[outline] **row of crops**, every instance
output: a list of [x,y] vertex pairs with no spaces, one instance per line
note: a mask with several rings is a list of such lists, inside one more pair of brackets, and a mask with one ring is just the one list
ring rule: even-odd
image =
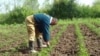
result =
[[98,19],[80,19],[82,18],[75,20],[76,19],[70,20],[59,20],[58,24],[56,26],[52,26],[50,30],[51,30],[51,46],[48,48],[41,48],[43,49],[36,54],[31,53],[27,52],[28,40],[26,28],[25,23],[21,24],[10,24],[12,25],[4,24],[0,24],[0,55],[3,56],[99,56],[100,54],[100,21],[99,17]]

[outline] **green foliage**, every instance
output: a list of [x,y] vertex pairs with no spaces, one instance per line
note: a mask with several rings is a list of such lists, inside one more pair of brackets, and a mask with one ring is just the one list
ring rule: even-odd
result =
[[27,9],[37,10],[39,6],[38,1],[39,0],[25,0],[23,7],[29,8]]
[[92,8],[92,11],[93,17],[97,18],[95,17],[100,17],[100,2],[99,4],[95,4]]
[[38,5],[37,0],[23,0],[25,1],[22,7],[20,6],[15,7],[13,10],[8,12],[9,13],[4,14],[0,14],[0,23],[4,24],[5,23],[9,24],[16,23],[23,23],[26,16],[31,15],[38,12],[38,13],[43,12],[44,13],[45,12],[53,16],[54,17],[56,17],[60,19],[62,18],[63,19],[70,19],[83,17],[84,18],[90,17],[91,19],[91,17],[95,18],[100,17],[100,1],[98,0],[96,1],[92,7],[86,6],[80,6],[74,2],[76,1],[74,0],[54,0],[54,4],[52,6],[48,4],[49,2],[48,1],[50,0],[46,0],[44,4],[46,5],[45,8],[45,9],[38,10],[39,6],[39,3]]
[[73,14],[75,13],[76,5],[74,2],[74,0],[58,0],[60,1],[56,1],[51,9],[46,12],[56,17],[61,18],[67,18],[65,17],[69,18],[73,18],[75,16]]
[[[68,24],[65,24],[66,22],[63,22],[64,20],[60,20],[58,25],[62,24],[63,26],[62,26],[61,31],[56,34],[53,38],[56,38],[51,40],[52,45],[49,48],[45,48],[45,49],[43,48],[37,55],[37,56],[49,56],[49,53],[53,50],[54,47],[55,47],[55,45],[57,44],[60,37],[58,37],[62,35],[62,34],[68,25]],[[65,27],[64,25],[66,25]],[[62,22],[63,22],[63,23]]]
[[[16,46],[17,47],[11,47],[10,51],[11,49],[11,51],[8,52],[8,51],[1,52],[0,55],[5,56],[14,56],[12,55],[18,53],[19,49],[20,49],[26,46],[27,48],[27,43],[28,41],[26,28],[25,24],[12,24],[10,25],[6,24],[4,25],[0,25],[0,45],[1,43],[0,48],[7,46],[9,48],[8,46],[11,45],[11,44],[16,42],[20,44]],[[56,46],[54,45],[58,43],[58,39],[60,38],[62,32],[64,32],[64,31],[68,25],[70,23],[74,23],[76,26],[76,31],[75,29],[77,37],[77,41],[79,44],[77,45],[79,45],[78,49],[79,47],[78,55],[76,56],[89,56],[87,52],[87,48],[85,47],[84,38],[85,37],[83,37],[78,25],[80,23],[86,23],[97,22],[95,23],[100,24],[100,18],[96,19],[96,18],[91,19],[85,18],[87,19],[82,18],[78,19],[76,17],[76,19],[72,21],[68,19],[69,20],[59,20],[58,25],[61,25],[59,24],[63,25],[61,28],[61,29],[57,34],[55,37],[55,39],[54,37],[51,41],[52,46],[51,44],[50,48],[43,48],[42,51],[39,52],[38,55],[33,54],[33,55],[30,54],[29,56],[48,56],[50,51],[54,49],[53,48]],[[91,31],[93,27],[93,31],[94,32],[95,32],[94,29],[95,30],[99,29],[98,31],[99,35],[97,36],[100,36],[100,29],[98,28],[95,28],[95,27],[91,25],[91,26],[88,27],[91,28]],[[52,30],[57,27],[55,25],[54,28]],[[19,54],[16,56],[19,56],[20,52]],[[19,41],[21,41],[23,42],[19,43],[21,42]],[[4,43],[5,42],[5,44],[1,44]],[[18,30],[21,29],[20,31]]]
[[79,45],[79,49],[78,56],[89,56],[89,55],[85,46],[84,39],[84,38],[81,32],[77,22],[75,22],[76,32],[78,45]]
[[[99,28],[95,27],[93,24],[89,23],[85,23],[91,30],[97,34],[100,39],[100,33]],[[98,22],[97,21],[97,23],[98,23]]]
[[15,9],[13,10],[8,13],[3,15],[2,19],[4,20],[1,22],[0,23],[4,24],[5,23],[9,24],[18,23],[23,23],[25,20],[26,16],[31,15],[34,13],[33,10],[22,7],[23,8],[19,7],[21,8],[15,7],[17,8],[13,8]]
[[98,2],[95,2],[94,6],[90,7],[91,6],[83,6],[85,5],[81,6],[76,3],[75,4],[75,0],[54,0],[54,3],[51,9],[43,11],[49,14],[55,16],[53,17],[63,18],[67,18],[72,19],[73,18],[77,18],[84,17],[82,18],[92,17],[97,18],[95,17],[100,17],[100,1],[98,0],[96,1]]
[[77,11],[78,11],[76,15],[76,17],[86,17],[84,18],[88,17],[91,17],[91,8],[88,6],[84,6],[80,7],[81,6],[77,7]]

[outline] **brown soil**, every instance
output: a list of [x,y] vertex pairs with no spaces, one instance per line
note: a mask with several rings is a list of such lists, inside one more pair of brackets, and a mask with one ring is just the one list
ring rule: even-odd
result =
[[87,25],[81,24],[80,29],[81,27],[82,32],[85,37],[85,40],[86,46],[90,55],[91,56],[100,56],[100,35],[99,37],[86,26]]
[[[28,47],[24,45],[25,46],[21,46],[23,45],[23,40],[21,38],[20,40],[12,43],[9,44],[11,45],[5,46],[0,48],[0,56],[3,56],[1,55],[7,52],[10,54],[7,56],[32,56],[30,52],[29,54]],[[64,25],[59,25],[51,31],[51,38],[52,40],[54,36],[61,30],[61,26],[62,26]],[[14,48],[18,50],[16,51],[14,51],[10,48]],[[36,44],[35,42],[35,46],[36,48],[34,49],[38,49],[37,48]],[[35,54],[34,56],[36,56]]]
[[67,29],[62,35],[60,38],[58,43],[50,53],[50,56],[78,56],[76,55],[78,51],[77,48],[76,37],[75,33],[75,29],[74,25],[68,25]]
[[57,25],[59,26],[55,26],[57,27],[51,31],[51,36],[50,36],[52,40],[53,38],[57,33],[61,31],[61,27],[64,25]]

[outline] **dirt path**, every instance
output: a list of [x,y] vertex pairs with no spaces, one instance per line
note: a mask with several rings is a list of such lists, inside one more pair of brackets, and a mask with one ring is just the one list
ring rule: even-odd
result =
[[85,37],[85,40],[86,46],[90,55],[91,56],[100,56],[100,37],[98,38],[96,34],[89,29],[86,25],[82,24],[81,23],[80,29],[81,27],[82,32]]
[[51,52],[50,55],[51,56],[78,56],[76,55],[77,53],[77,45],[76,40],[75,29],[74,25],[68,25],[67,29],[66,30],[62,35],[62,37],[61,35],[58,43]]

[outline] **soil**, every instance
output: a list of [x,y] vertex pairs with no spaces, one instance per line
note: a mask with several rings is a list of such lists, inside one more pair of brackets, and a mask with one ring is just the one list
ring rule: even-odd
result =
[[80,29],[81,27],[82,32],[85,37],[86,48],[87,48],[90,56],[100,56],[100,35],[99,37],[86,26],[87,25],[81,24]]
[[[29,54],[28,47],[24,45],[25,46],[21,46],[23,45],[23,40],[21,39],[15,42],[9,44],[11,45],[5,46],[0,48],[0,56],[3,56],[4,53],[9,53],[9,55],[7,56],[32,56],[32,54],[30,52]],[[64,25],[58,25],[58,26],[54,28],[51,32],[51,39],[53,39],[53,38],[57,33],[61,31],[61,27]],[[16,51],[12,50],[12,48],[18,49]],[[37,46],[35,42],[35,49],[37,49]],[[34,56],[36,56],[35,54]]]
[[51,40],[52,40],[57,33],[61,31],[61,27],[64,25],[57,25],[59,26],[55,26],[57,27],[51,31],[51,36],[50,34]]
[[[78,43],[76,41],[77,36],[75,34],[75,26],[73,24],[69,24],[65,31],[63,32],[61,36],[59,36],[60,38],[58,41],[58,42],[50,53],[50,56],[77,56],[78,50],[79,52],[78,47]],[[80,28],[82,31],[82,33],[85,37],[86,48],[88,49],[88,54],[89,52],[90,56],[100,56],[100,36],[98,36],[87,27],[86,25],[82,24],[81,23]],[[31,55],[36,56],[38,56],[30,53],[29,54],[28,48],[25,43],[25,46],[23,43],[24,40],[21,39],[15,42],[13,42],[9,45],[8,46],[0,47],[0,56],[4,56],[5,53],[9,55],[6,56],[33,56]],[[58,25],[58,26],[54,28],[51,32],[51,40],[55,37],[57,33],[61,31],[61,27],[64,25]],[[15,47],[16,51],[12,50],[13,47],[14,49]]]
[[71,24],[70,26],[69,24],[66,30],[62,35],[62,37],[61,35],[58,43],[53,49],[50,53],[50,56],[78,56],[76,55],[78,51],[77,46],[76,40],[75,29],[74,25]]

